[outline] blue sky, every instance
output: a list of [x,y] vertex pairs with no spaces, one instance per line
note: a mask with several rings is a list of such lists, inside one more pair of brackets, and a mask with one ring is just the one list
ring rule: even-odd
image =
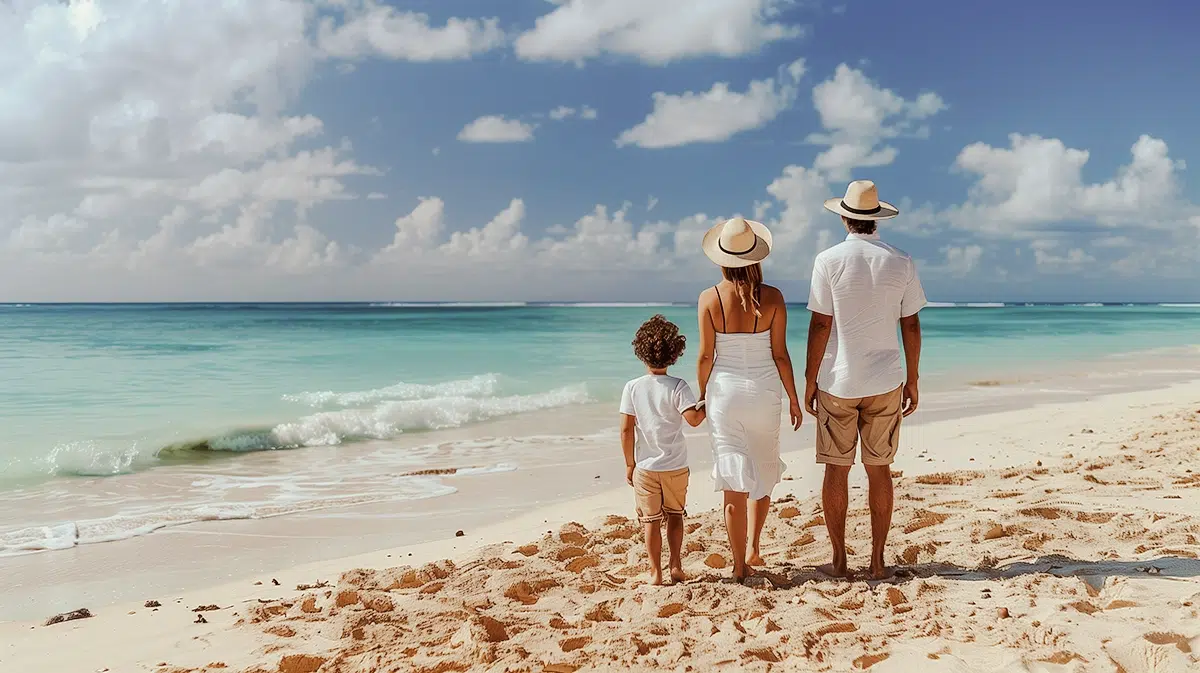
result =
[[[1060,3],[902,3],[875,1],[665,0],[659,12],[628,0],[395,1],[343,0],[224,2],[205,12],[117,0],[80,0],[52,8],[18,0],[0,28],[0,158],[0,241],[6,241],[3,300],[336,299],[522,299],[633,300],[687,299],[716,276],[698,252],[701,231],[733,214],[755,215],[781,233],[767,273],[794,299],[802,301],[813,254],[839,239],[837,218],[820,210],[819,195],[839,195],[849,178],[870,178],[904,212],[882,234],[917,257],[930,298],[945,300],[1195,300],[1200,293],[1200,189],[1184,162],[1200,160],[1194,69],[1200,50],[1186,39],[1163,38],[1200,18],[1200,6],[1093,2],[1086,11]],[[523,127],[533,138],[519,142],[466,142],[465,127],[488,116]],[[616,142],[656,111],[656,92],[683,103],[628,143]],[[877,158],[826,165],[817,158],[832,144],[859,148]],[[723,82],[727,104],[688,107]],[[824,117],[814,93],[833,79],[847,86],[826,89]],[[67,92],[72,77],[92,84],[84,93]],[[577,113],[558,121],[548,114],[562,105]],[[757,102],[736,97],[750,90],[769,93]],[[781,184],[791,166],[802,175],[796,184]],[[825,146],[808,141],[812,133],[835,136]],[[940,103],[918,112],[922,93]],[[865,86],[877,97],[855,102]],[[875,104],[883,117],[858,114]],[[603,217],[579,223],[601,205]]]

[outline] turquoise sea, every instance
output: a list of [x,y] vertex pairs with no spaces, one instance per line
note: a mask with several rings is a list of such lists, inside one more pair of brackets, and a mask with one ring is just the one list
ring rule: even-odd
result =
[[[628,345],[639,323],[658,311],[678,323],[696,344],[695,307],[686,305],[141,304],[133,305],[0,305],[0,377],[0,495],[12,499],[51,491],[69,496],[74,483],[102,478],[114,491],[126,474],[175,468],[240,453],[264,451],[335,452],[364,441],[387,440],[536,412],[614,401],[623,383],[641,371]],[[922,313],[925,338],[924,381],[943,388],[1011,378],[1114,354],[1200,344],[1200,305],[933,305]],[[43,533],[13,532],[20,522],[0,522],[0,549],[37,548]],[[802,363],[808,315],[801,306],[793,306],[788,340],[795,361]],[[694,379],[692,352],[679,364],[681,375]],[[55,525],[43,515],[37,526]]]

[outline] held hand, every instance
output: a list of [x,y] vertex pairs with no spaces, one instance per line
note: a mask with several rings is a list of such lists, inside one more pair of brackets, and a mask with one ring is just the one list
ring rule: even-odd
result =
[[912,381],[905,384],[903,388],[902,397],[902,416],[907,417],[918,409],[919,396],[918,385],[916,381]]
[[789,413],[792,426],[794,431],[799,430],[803,422],[803,412],[800,403],[796,400],[790,400],[789,407]]
[[808,412],[815,417],[817,416],[817,411],[818,389],[815,381],[810,381],[806,383],[805,400],[805,407]]
[[634,484],[633,480],[635,468],[635,466],[627,466],[626,473],[626,480],[628,485],[632,487]]

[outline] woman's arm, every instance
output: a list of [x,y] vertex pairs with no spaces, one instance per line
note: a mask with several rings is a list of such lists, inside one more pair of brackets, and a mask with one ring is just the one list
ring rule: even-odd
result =
[[707,387],[715,359],[715,332],[712,321],[709,317],[708,304],[705,291],[700,297],[698,311],[698,318],[700,338],[698,361],[698,374],[697,378],[699,389],[699,400],[705,400]]
[[803,422],[803,418],[797,393],[792,362],[787,347],[787,321],[786,304],[780,294],[772,319],[771,330],[771,345],[772,355],[785,391],[789,399],[789,412],[794,430],[798,429]]

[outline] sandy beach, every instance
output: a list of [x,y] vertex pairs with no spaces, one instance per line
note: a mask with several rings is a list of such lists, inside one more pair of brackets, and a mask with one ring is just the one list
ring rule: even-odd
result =
[[[615,488],[433,541],[296,567],[267,576],[251,576],[177,596],[149,596],[129,604],[85,605],[95,616],[44,627],[42,621],[0,623],[0,669],[17,671],[324,672],[424,671],[729,670],[1022,671],[1186,671],[1200,666],[1200,411],[1200,382],[1147,391],[1115,394],[1082,401],[912,425],[897,461],[897,506],[888,552],[902,571],[892,584],[827,580],[813,571],[829,551],[813,478],[784,481],[764,538],[767,567],[750,587],[727,583],[727,549],[718,512],[695,509],[687,524],[685,568],[690,580],[667,588],[646,585],[646,563],[627,488]],[[865,566],[869,534],[861,475],[855,474],[848,530],[852,569]],[[784,460],[797,467],[812,460],[811,451],[793,434]],[[707,474],[692,474],[693,501],[711,502]]]

